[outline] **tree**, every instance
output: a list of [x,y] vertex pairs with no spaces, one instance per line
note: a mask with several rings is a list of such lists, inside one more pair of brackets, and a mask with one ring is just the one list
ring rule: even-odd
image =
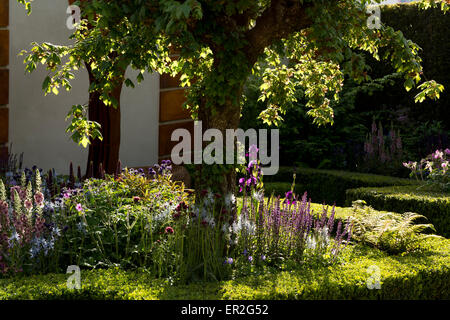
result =
[[[101,139],[94,139],[89,146],[88,158],[86,168],[86,176],[88,176],[92,165],[92,174],[96,177],[101,176],[100,168],[110,174],[115,173],[118,165],[120,149],[121,127],[120,99],[124,78],[125,70],[119,75],[111,93],[112,97],[117,101],[117,105],[113,108],[108,107],[100,98],[101,91],[90,91],[89,95],[88,112],[88,119],[94,123],[98,123],[101,136]],[[91,64],[96,62],[91,59],[84,62],[87,71],[88,71],[90,88],[96,84],[96,79],[92,71]],[[74,4],[75,0],[68,0],[70,5]],[[109,55],[118,55],[115,51]],[[82,0],[81,2],[86,2],[86,0]]]
[[[261,75],[263,79],[261,99],[268,101],[268,108],[259,115],[267,124],[278,124],[286,110],[295,100],[294,92],[296,87],[302,87],[308,100],[308,113],[318,125],[333,123],[333,111],[329,104],[331,99],[338,99],[344,77],[350,77],[360,82],[371,81],[361,50],[368,52],[378,59],[383,58],[404,75],[406,91],[416,87],[421,90],[415,98],[419,102],[426,98],[438,98],[443,87],[432,80],[420,83],[423,76],[418,46],[405,38],[402,33],[382,24],[376,29],[367,24],[373,13],[368,13],[366,6],[382,0],[223,0],[219,1],[203,0],[127,0],[121,1],[100,0],[91,2],[74,2],[82,7],[85,18],[72,36],[76,43],[70,46],[57,46],[50,44],[35,44],[26,57],[27,70],[32,71],[39,62],[48,66],[52,74],[44,81],[44,89],[48,92],[61,86],[70,89],[71,70],[81,67],[83,61],[90,63],[91,74],[96,80],[91,89],[101,93],[99,97],[106,106],[117,106],[118,102],[113,93],[116,82],[128,65],[140,71],[137,80],[142,82],[144,71],[176,74],[181,73],[182,86],[188,86],[186,106],[194,118],[203,121],[203,129],[216,128],[223,132],[227,129],[236,129],[239,124],[243,89],[247,79],[253,73]],[[208,188],[225,193],[235,192],[235,171],[233,166],[202,165],[198,167],[197,190]],[[87,119],[85,108],[78,106],[73,108],[71,130],[75,141],[87,144],[89,140],[98,136],[98,125]],[[444,11],[448,11],[448,1],[421,0],[421,8],[440,5]],[[180,56],[175,60],[170,59],[170,53],[176,51]],[[134,87],[132,79],[125,79],[125,85]],[[17,0],[29,6],[29,0]]]

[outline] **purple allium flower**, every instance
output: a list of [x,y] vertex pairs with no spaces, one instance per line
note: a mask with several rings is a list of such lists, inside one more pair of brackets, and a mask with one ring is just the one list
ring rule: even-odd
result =
[[231,263],[232,265],[234,261],[233,258],[232,259],[231,257],[227,259],[226,262],[226,263],[231,265]]
[[261,260],[264,261],[266,260],[266,256],[265,255],[261,255]]
[[253,262],[253,258],[254,257],[250,256],[249,255],[248,260],[250,263]]

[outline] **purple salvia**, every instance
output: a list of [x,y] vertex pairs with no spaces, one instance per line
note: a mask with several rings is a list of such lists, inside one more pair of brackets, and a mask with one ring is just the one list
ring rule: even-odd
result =
[[327,218],[328,210],[328,206],[325,206],[325,204],[323,204],[323,210],[319,225],[320,230],[321,229],[325,226]]
[[330,235],[334,227],[335,210],[335,205],[333,205],[331,212],[330,218],[329,218],[327,226],[329,235]]
[[336,240],[338,241],[341,237],[342,222],[339,220],[336,233]]

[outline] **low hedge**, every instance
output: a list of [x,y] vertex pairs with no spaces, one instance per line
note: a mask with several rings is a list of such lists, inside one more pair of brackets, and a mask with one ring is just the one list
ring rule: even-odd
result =
[[[296,185],[295,189],[297,193],[303,193],[308,190],[309,197],[315,202],[331,204],[344,205],[346,198],[345,190],[363,187],[395,186],[400,185],[414,185],[418,183],[415,180],[398,178],[371,174],[367,174],[343,171],[329,170],[324,170],[305,168],[296,168]],[[268,195],[273,192],[277,195],[284,195],[291,187],[293,179],[293,168],[289,167],[281,167],[277,175],[271,176],[264,176],[266,194]]]
[[[11,279],[0,279],[0,299],[59,299],[110,299],[114,300],[159,299],[181,300],[186,299],[202,300],[219,299],[231,300],[240,299],[262,300],[283,299],[450,299],[450,240],[442,238],[434,238],[425,240],[421,245],[421,251],[397,256],[390,256],[380,250],[359,245],[349,245],[342,255],[345,263],[329,267],[303,268],[292,271],[284,271],[266,270],[262,273],[227,281],[212,283],[198,283],[187,285],[172,286],[162,279],[155,279],[146,273],[137,271],[125,271],[117,269],[82,271],[82,290],[67,290],[66,285],[68,274],[53,274]],[[371,275],[367,269],[374,265],[380,268],[381,289],[368,289],[366,281]]]
[[392,211],[400,213],[409,212],[414,212],[424,215],[435,227],[438,234],[448,237],[450,237],[450,194],[432,191],[428,191],[417,189],[417,186],[396,186],[392,187],[372,188],[360,188],[347,190],[346,195],[346,204],[350,205],[352,201],[360,199],[365,200],[367,204],[378,210]]

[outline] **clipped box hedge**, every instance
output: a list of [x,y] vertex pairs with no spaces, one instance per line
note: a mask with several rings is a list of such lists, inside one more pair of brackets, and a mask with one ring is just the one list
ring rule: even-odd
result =
[[400,213],[409,212],[413,212],[421,214],[427,217],[428,221],[434,225],[438,234],[448,237],[450,237],[450,194],[417,189],[417,186],[396,186],[392,187],[372,188],[360,188],[347,190],[347,195],[346,204],[351,206],[351,202],[360,199],[365,200],[367,204],[378,210],[392,211]]
[[[306,190],[309,196],[314,202],[331,204],[344,205],[346,198],[346,190],[363,187],[374,187],[418,184],[415,180],[398,178],[371,174],[367,174],[333,170],[324,170],[305,168],[296,168],[296,182],[295,191],[299,194],[303,194]],[[291,189],[293,178],[293,167],[281,167],[277,175],[271,176],[264,176],[264,182],[266,195],[270,195],[273,191],[275,195],[284,196],[285,192]]]
[[[450,240],[442,238],[428,239],[421,244],[422,251],[403,255],[391,256],[379,250],[360,245],[347,247],[342,257],[347,263],[328,267],[302,268],[292,271],[275,271],[214,283],[196,283],[188,285],[172,286],[162,279],[155,279],[146,273],[135,271],[125,271],[117,269],[82,271],[81,276],[82,290],[70,290],[66,288],[66,282],[69,275],[63,274],[53,274],[12,279],[0,279],[0,300],[11,299],[19,300],[24,299],[109,299],[132,300],[147,299],[174,300],[191,299],[198,300],[223,299],[227,300],[312,299],[450,299]],[[377,266],[380,270],[380,289],[368,289],[367,281],[371,274],[367,269],[372,266]]]

